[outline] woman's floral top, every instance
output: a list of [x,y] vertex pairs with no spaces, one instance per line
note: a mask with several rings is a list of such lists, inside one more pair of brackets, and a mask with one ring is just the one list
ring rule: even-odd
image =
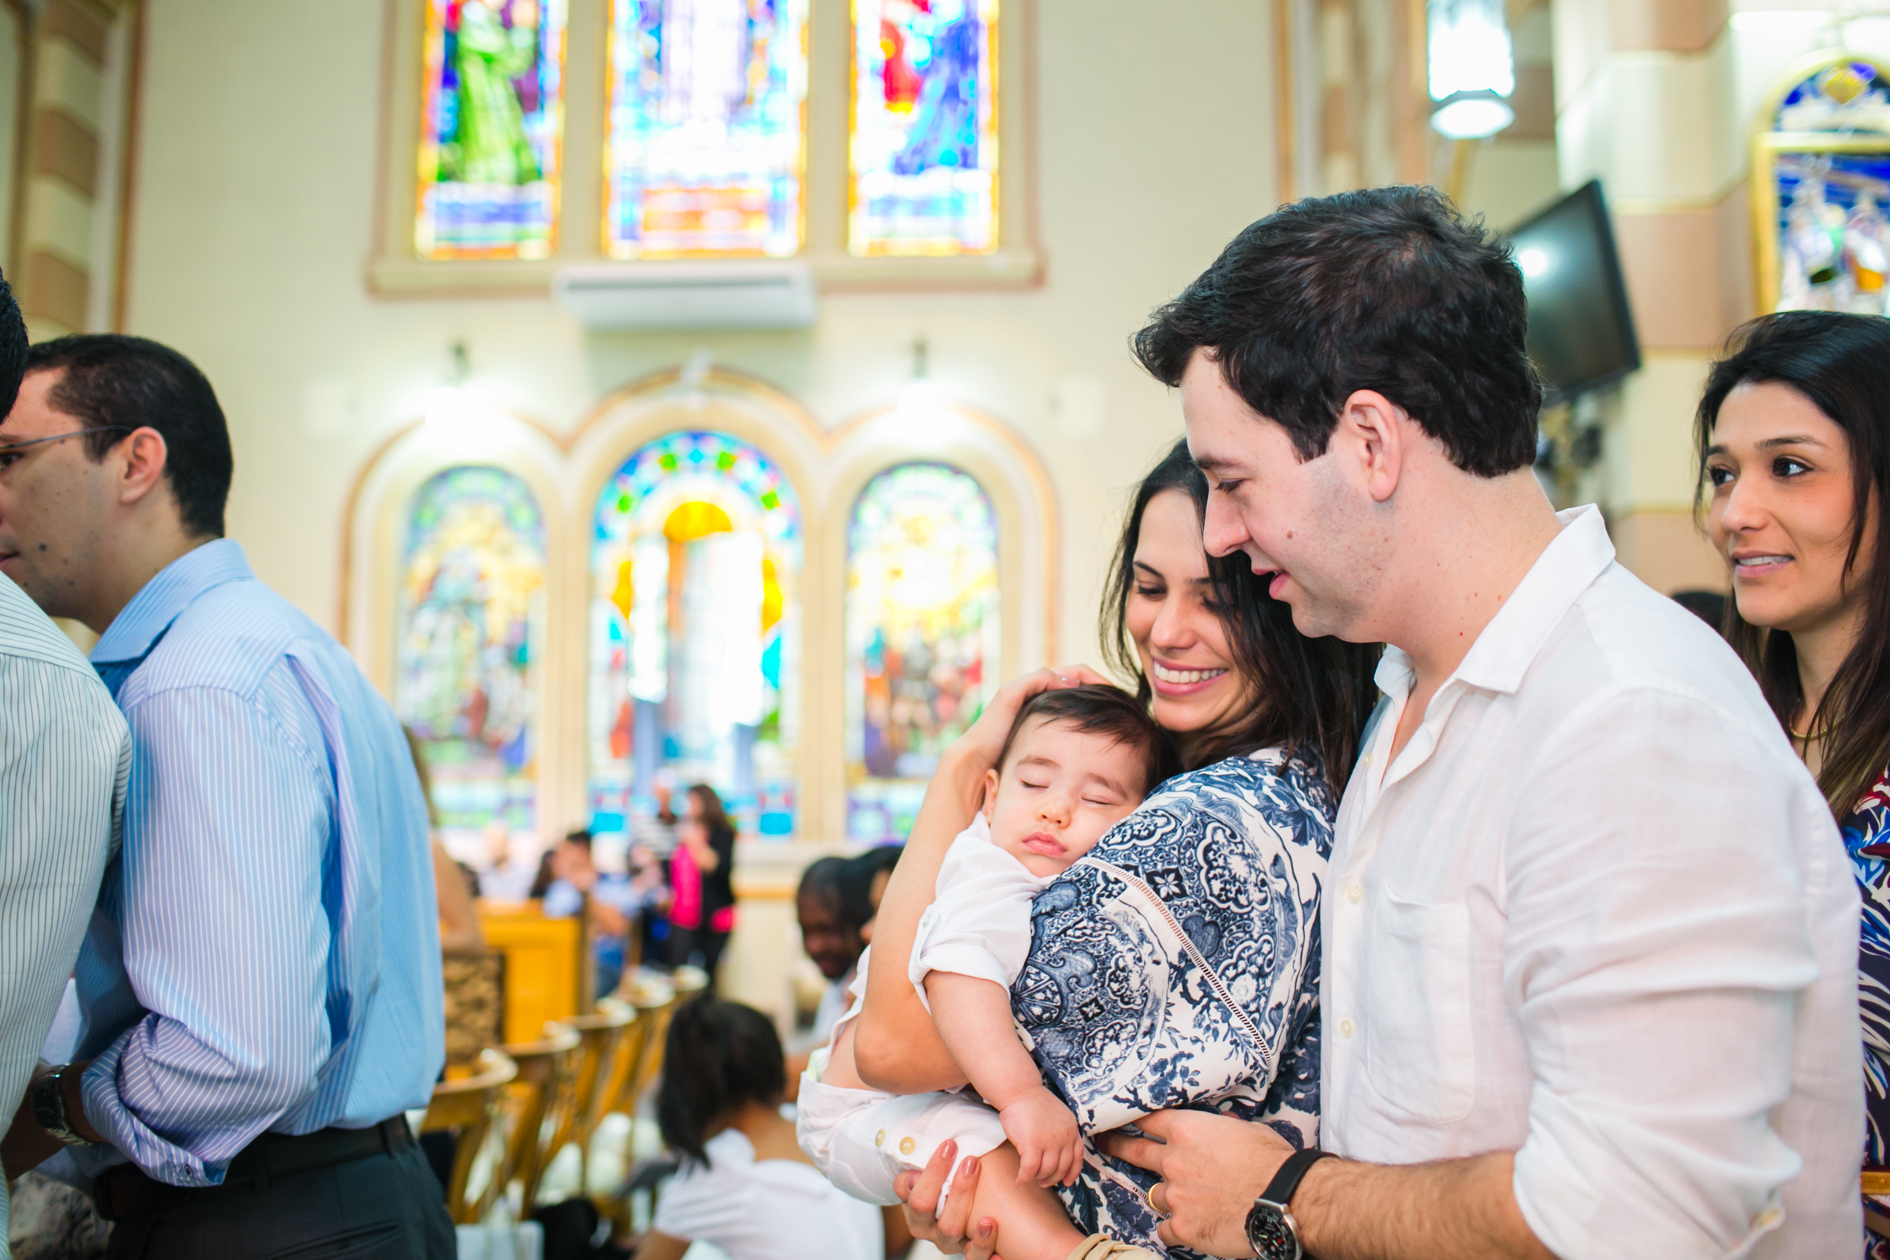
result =
[[[1890,772],[1888,768],[1841,824],[1842,838],[1854,865],[1862,899],[1859,990],[1864,1046],[1864,1069],[1867,1130],[1863,1164],[1878,1167],[1890,1166]],[[1890,1202],[1883,1196],[1865,1199],[1868,1260],[1890,1260]]]
[[[1071,1106],[1086,1136],[1120,1127],[1155,1110],[1179,1106],[1209,1109],[1269,1123],[1296,1147],[1317,1142],[1319,903],[1331,846],[1334,804],[1317,760],[1271,748],[1170,779],[1106,836],[1085,858],[1048,885],[1033,902],[1031,952],[1012,989],[1013,1013],[1050,1087]],[[1144,1194],[1154,1175],[1099,1155],[1091,1144],[1079,1183],[1059,1190],[1077,1228],[1180,1257],[1195,1253],[1161,1245]]]

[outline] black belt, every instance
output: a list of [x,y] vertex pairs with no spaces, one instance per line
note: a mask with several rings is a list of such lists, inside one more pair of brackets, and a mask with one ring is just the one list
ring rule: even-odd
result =
[[404,1115],[397,1115],[365,1129],[330,1128],[299,1136],[264,1132],[233,1159],[221,1185],[213,1187],[182,1187],[159,1182],[131,1163],[112,1167],[95,1179],[93,1196],[100,1216],[111,1221],[146,1215],[245,1190],[265,1193],[273,1181],[382,1154],[389,1154],[416,1144]]

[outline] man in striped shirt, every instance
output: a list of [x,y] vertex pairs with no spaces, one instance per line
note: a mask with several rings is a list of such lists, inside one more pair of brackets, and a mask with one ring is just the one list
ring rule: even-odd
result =
[[237,543],[221,537],[232,459],[226,424],[210,384],[186,358],[153,342],[123,336],[75,336],[33,346],[19,400],[0,428],[24,459],[0,483],[0,568],[49,613],[76,618],[101,634],[91,659],[129,723],[133,748],[120,858],[111,865],[76,971],[83,1018],[76,1061],[36,1078],[17,1124],[91,1177],[101,1213],[114,1220],[111,1256],[255,1256],[292,1250],[364,1257],[452,1257],[455,1242],[440,1188],[416,1146],[402,1112],[425,1105],[444,1058],[439,940],[424,799],[397,719],[333,638],[253,576]]
[[[131,754],[126,727],[108,693],[74,646],[10,580],[0,576],[0,787],[0,1103],[9,1109],[21,1098],[71,972],[119,824]],[[28,352],[25,328],[6,282],[0,276],[0,414],[11,408]],[[0,1178],[0,1258],[7,1253],[8,1192]],[[20,455],[0,444],[0,484]],[[18,1173],[11,1141],[5,1150],[8,1179]]]

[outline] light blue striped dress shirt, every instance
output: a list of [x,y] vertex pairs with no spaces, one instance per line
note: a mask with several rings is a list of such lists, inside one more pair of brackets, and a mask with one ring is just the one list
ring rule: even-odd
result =
[[[263,1130],[301,1134],[332,1126],[357,1129],[426,1103],[444,1059],[441,960],[425,805],[403,734],[391,710],[333,638],[254,576],[236,542],[219,539],[185,554],[156,575],[117,616],[91,657],[129,723],[133,747],[122,852],[109,869],[76,974],[84,1018],[78,1056],[95,1059],[82,1080],[87,1118],[117,1149],[156,1179],[179,1185],[217,1185],[232,1158]],[[94,1174],[109,1159],[96,1152],[75,1161]]]
[[[65,988],[117,833],[131,754],[124,721],[77,649],[12,581],[0,575],[0,1105],[6,1122],[12,1119]],[[0,1178],[0,1258],[7,1254],[8,1195]]]

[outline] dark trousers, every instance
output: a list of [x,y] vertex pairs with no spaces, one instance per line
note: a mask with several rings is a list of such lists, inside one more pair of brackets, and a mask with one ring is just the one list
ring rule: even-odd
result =
[[696,928],[679,928],[672,925],[670,939],[670,959],[672,967],[690,964],[700,967],[708,974],[710,983],[713,988],[720,957],[731,933],[714,931],[706,927]]
[[151,1213],[128,1215],[116,1221],[105,1256],[111,1260],[454,1260],[457,1242],[441,1188],[417,1143],[409,1141],[390,1151],[255,1184],[232,1186],[198,1194],[187,1202]]

